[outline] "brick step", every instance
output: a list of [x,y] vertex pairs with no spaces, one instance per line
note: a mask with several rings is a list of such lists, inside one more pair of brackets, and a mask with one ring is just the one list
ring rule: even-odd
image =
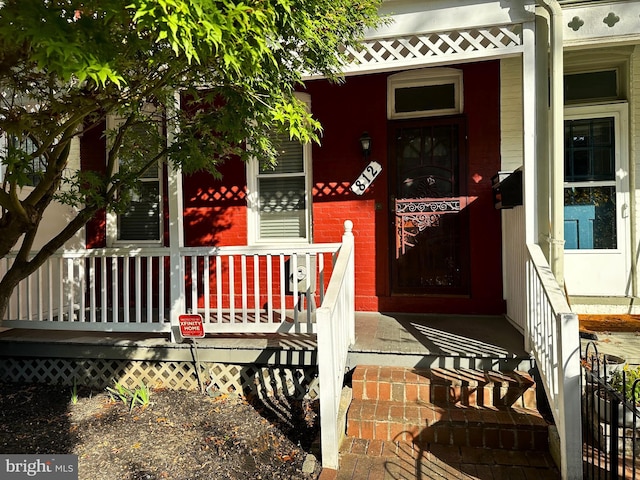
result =
[[351,480],[355,478],[424,478],[489,479],[493,478],[516,479],[559,480],[561,477],[549,453],[534,451],[517,451],[498,449],[433,445],[423,448],[407,442],[387,442],[379,440],[367,440],[348,437],[343,441],[340,450],[341,464],[339,472],[323,470],[319,480]]
[[419,401],[375,401],[353,398],[347,414],[347,436],[370,440],[411,442],[422,447],[431,444],[453,445],[469,447],[500,448],[510,450],[527,450],[548,451],[548,424],[537,410],[516,407],[504,408],[452,405],[445,407]]
[[432,369],[422,369],[398,367],[368,366],[360,366],[354,369],[352,379],[353,399],[414,402],[419,401],[440,405],[492,406],[501,407],[517,406],[532,409],[537,409],[535,383],[529,374],[520,371],[506,372],[488,371],[465,369],[461,370],[436,368]]

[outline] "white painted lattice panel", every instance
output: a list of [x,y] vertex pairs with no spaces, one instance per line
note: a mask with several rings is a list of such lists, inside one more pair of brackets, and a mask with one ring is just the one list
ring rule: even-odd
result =
[[231,393],[241,391],[255,395],[261,398],[284,394],[284,396],[317,398],[319,392],[318,388],[317,375],[314,369],[307,368],[265,367],[254,365],[213,364],[209,370],[211,387],[225,393]]
[[[143,384],[155,388],[166,388],[174,390],[195,390],[199,388],[194,362],[163,362],[95,359],[95,360],[48,358],[3,358],[0,362],[0,381],[9,382],[22,382],[70,385],[76,384],[98,389],[103,389],[118,382],[130,388]],[[313,399],[319,395],[317,372],[316,367],[269,367],[253,365],[240,365],[216,363],[203,363],[200,370],[207,373],[203,376],[203,382],[208,385],[208,390],[255,395],[262,398],[280,394],[297,398],[307,397]]]
[[521,50],[523,46],[521,23],[508,25],[465,30],[461,30],[369,40],[363,42],[360,50],[349,49],[347,52],[348,62],[345,72],[353,72],[378,67],[387,69],[394,65],[403,66],[433,62],[435,60],[462,60],[466,58],[477,58],[487,55],[495,56],[497,52],[506,54]]

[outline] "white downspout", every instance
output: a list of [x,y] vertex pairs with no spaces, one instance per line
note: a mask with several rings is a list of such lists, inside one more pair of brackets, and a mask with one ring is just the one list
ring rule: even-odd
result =
[[562,9],[556,0],[541,0],[540,4],[546,9],[550,16],[550,117],[549,121],[550,129],[550,141],[551,145],[549,163],[550,228],[549,232],[550,254],[549,262],[556,279],[560,286],[564,287],[564,133],[564,112],[563,79],[564,70],[563,61]]

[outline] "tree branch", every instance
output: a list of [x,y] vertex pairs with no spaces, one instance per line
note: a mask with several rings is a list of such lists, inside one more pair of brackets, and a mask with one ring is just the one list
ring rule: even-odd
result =
[[62,230],[54,237],[42,247],[29,263],[29,272],[32,273],[38,268],[54,253],[58,250],[70,239],[91,219],[98,209],[95,205],[90,206],[86,206],[78,212],[75,218],[70,221],[63,230]]
[[34,241],[37,233],[37,226],[26,232],[24,236],[18,253],[16,257],[16,261],[27,262],[28,258],[33,246]]
[[5,210],[10,210],[12,207],[10,195],[3,189],[0,189],[0,207],[1,207]]
[[28,217],[27,213],[23,205],[18,196],[18,187],[16,181],[11,181],[9,185],[9,206],[8,210],[26,220]]

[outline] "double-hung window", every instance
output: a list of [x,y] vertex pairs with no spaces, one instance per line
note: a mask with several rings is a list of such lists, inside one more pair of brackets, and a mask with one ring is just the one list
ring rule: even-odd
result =
[[[282,134],[273,138],[278,152],[277,164],[274,166],[262,164],[259,159],[254,159],[248,163],[247,172],[248,202],[249,211],[248,230],[250,243],[307,243],[311,241],[311,145],[292,140]],[[303,100],[308,101],[307,95]]]
[[138,180],[138,184],[126,211],[117,215],[117,237],[118,241],[139,242],[159,242],[161,238],[162,203],[161,177],[162,166],[157,164],[145,172]]
[[[148,169],[136,179],[135,189],[125,193],[130,196],[130,200],[125,210],[118,213],[111,212],[107,214],[107,244],[111,246],[118,244],[158,244],[162,242],[163,198],[163,166],[160,161]],[[109,119],[108,128],[113,128],[117,125],[118,119]],[[119,159],[117,167],[119,171],[124,168],[126,163],[123,159]],[[144,132],[135,132],[143,142],[145,138]]]

